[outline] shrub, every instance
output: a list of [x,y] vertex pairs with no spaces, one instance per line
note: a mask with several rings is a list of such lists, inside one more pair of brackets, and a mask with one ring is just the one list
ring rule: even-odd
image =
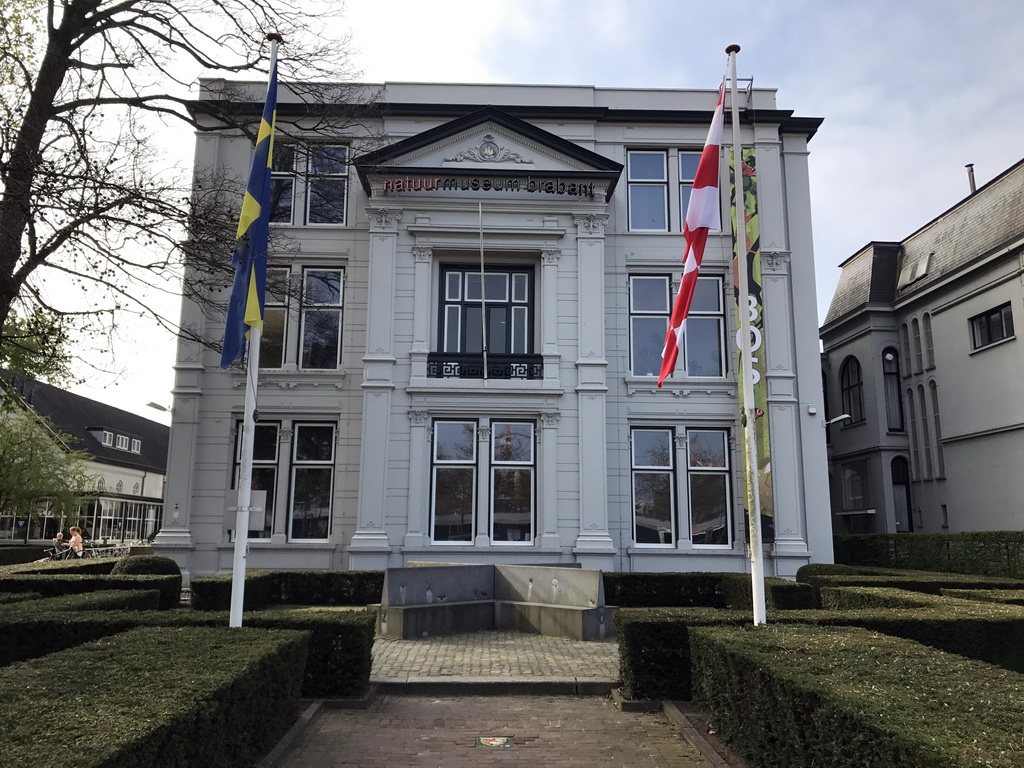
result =
[[[174,629],[143,628],[0,670],[0,687],[6,692],[0,703],[0,718],[4,723],[4,760],[6,765],[90,768],[138,768],[159,765],[201,765],[205,768],[233,768],[252,765],[289,727],[297,714],[301,672],[307,653],[308,634],[299,632],[181,627]],[[55,749],[54,728],[57,723],[73,724],[71,745]],[[68,685],[87,679],[88,685],[77,685],[69,696]]]
[[31,574],[0,575],[0,592],[36,592],[46,597],[71,594],[77,594],[99,590],[116,589],[134,590],[145,589],[158,589],[161,595],[160,608],[169,609],[177,606],[180,598],[181,576],[133,575],[124,575],[120,576],[64,573],[48,574]]
[[111,575],[132,574],[169,575],[181,575],[180,567],[172,558],[164,556],[147,555],[118,558],[116,563],[111,571]]

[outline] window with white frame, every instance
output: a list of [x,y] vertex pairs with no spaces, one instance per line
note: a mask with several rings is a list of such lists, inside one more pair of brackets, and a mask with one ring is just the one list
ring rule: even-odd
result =
[[[434,543],[473,544],[481,525],[492,545],[532,545],[535,537],[536,458],[535,423],[527,421],[482,418],[470,420],[436,419],[433,424],[432,463],[431,538]],[[486,510],[486,522],[478,519],[478,510]],[[490,436],[481,450],[478,443],[485,434]],[[488,478],[483,487],[478,480],[481,476]]]
[[112,432],[104,430],[102,434],[101,444],[105,447],[112,447],[114,444],[114,436]]
[[638,546],[675,546],[677,538],[675,504],[675,462],[674,431],[670,428],[632,428],[631,433],[631,448],[634,540]]
[[649,232],[667,232],[669,228],[668,213],[668,193],[669,187],[667,153],[663,151],[646,151],[636,150],[627,152],[628,218],[630,231]]
[[732,542],[730,490],[730,460],[727,430],[687,429],[687,470],[691,533],[691,541],[696,546],[730,546]]
[[139,454],[141,451],[141,439],[131,439],[131,446],[130,450],[132,453]]
[[[262,519],[259,514],[250,514],[250,525],[260,518],[263,523],[262,528],[253,528],[249,533],[250,538],[269,538],[274,530],[275,510],[281,500],[288,516],[284,526],[290,541],[324,541],[330,535],[336,452],[336,425],[332,423],[291,421],[287,422],[260,422],[255,426],[253,453],[252,486],[252,506],[263,506]],[[236,489],[241,455],[241,426],[239,422],[236,437],[235,470],[232,489]],[[291,451],[281,451],[282,430],[291,430]]]
[[115,486],[115,491],[118,495],[123,493],[123,482],[122,480],[118,480]]
[[851,356],[843,362],[840,372],[840,388],[843,412],[850,414],[850,423],[856,423],[864,420],[863,400],[863,383],[860,364],[856,358]]
[[702,153],[698,151],[680,151],[678,156],[679,172],[679,228],[682,232],[691,193],[697,170]]
[[926,312],[922,317],[922,322],[924,338],[924,360],[926,369],[934,368],[935,364],[934,351],[934,345],[931,314]]
[[314,144],[302,147],[287,143],[275,145],[273,158],[270,221],[277,224],[344,225],[346,221],[348,174],[348,147],[344,145]]
[[[721,378],[725,373],[725,326],[721,279],[713,276],[698,277],[684,331],[683,347],[677,360],[675,376]],[[656,376],[660,372],[662,352],[671,311],[670,278],[664,275],[632,275],[629,282],[630,318],[630,369],[634,376]]]
[[263,331],[260,348],[260,367],[264,369],[276,369],[292,367],[302,370],[336,370],[341,363],[342,331],[345,274],[342,268],[293,265],[289,267],[268,267]]
[[977,350],[1014,336],[1014,331],[1011,305],[1008,303],[971,318],[969,322],[973,349]]
[[128,437],[124,435],[116,435],[116,449],[121,450],[128,451],[129,449],[130,442]]

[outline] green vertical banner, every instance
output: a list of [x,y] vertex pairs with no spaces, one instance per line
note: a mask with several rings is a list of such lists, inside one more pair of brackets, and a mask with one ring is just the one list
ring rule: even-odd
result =
[[[766,366],[766,339],[764,331],[763,299],[757,195],[756,154],[754,148],[744,148],[742,152],[742,178],[744,211],[746,226],[748,291],[749,303],[747,308],[736,307],[737,312],[746,311],[749,319],[750,340],[742,340],[739,328],[739,313],[737,319],[738,377],[743,371],[743,355],[749,355],[753,382],[757,463],[756,474],[760,495],[762,537],[765,542],[774,541],[774,502],[772,490],[770,430],[767,401]],[[730,195],[731,219],[735,227],[737,205],[733,171],[733,153],[729,149],[730,165]],[[749,486],[745,488],[746,510],[753,509],[753,489]],[[746,430],[741,430],[743,445],[743,461],[747,463],[749,455],[746,444]],[[745,409],[743,387],[739,386],[740,407]],[[739,279],[735,261],[733,267],[734,279]],[[744,471],[744,478],[755,476],[753,472]],[[733,252],[736,259],[736,240],[734,236]]]

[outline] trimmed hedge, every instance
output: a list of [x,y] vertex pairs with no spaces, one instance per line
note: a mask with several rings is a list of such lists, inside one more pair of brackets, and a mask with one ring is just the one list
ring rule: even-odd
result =
[[905,568],[1024,579],[1024,531],[982,531],[945,534],[904,533],[894,534],[847,534],[834,536],[834,554],[837,563],[896,568]]
[[824,610],[854,610],[874,608],[916,608],[925,607],[931,604],[927,599],[918,599],[913,592],[901,589],[870,588],[860,587],[822,587],[819,591],[821,606]]
[[[771,624],[810,624],[820,626],[855,626],[923,643],[937,649],[997,665],[1016,672],[1024,672],[1024,608],[934,596],[921,593],[907,596],[923,607],[901,609],[884,607],[856,610],[818,610],[776,611],[768,617]],[[615,613],[623,694],[630,699],[668,699],[687,700],[693,697],[689,639],[691,627],[723,625],[744,626],[751,625],[751,616],[740,612],[705,609],[617,609]],[[901,590],[877,590],[877,602],[901,599]]]
[[698,627],[690,634],[698,695],[709,711],[716,731],[760,768],[797,768],[828,765],[837,768],[959,768],[984,765],[993,768],[1012,768],[1024,764],[1024,745],[1020,737],[1020,723],[1024,715],[1023,678],[1018,674],[907,641],[859,629],[779,626],[754,628]]
[[[319,605],[326,606],[367,605],[381,602],[384,576],[384,571],[277,570],[254,570],[246,572],[244,602],[244,610],[257,610],[273,605]],[[193,608],[199,610],[226,610],[230,608],[231,574],[191,579],[190,586]]]
[[[606,572],[603,576],[606,604],[618,607],[693,607],[726,608],[750,611],[753,604],[751,579],[749,575],[732,573],[687,572],[679,573],[640,573]],[[814,593],[808,586],[783,579],[771,577],[765,579],[767,607],[781,609],[810,608],[814,606]]]
[[137,574],[160,575],[181,575],[181,570],[177,563],[170,557],[147,554],[149,555],[131,556],[118,558],[111,572],[112,575],[133,575]]
[[124,590],[157,589],[161,594],[160,609],[170,609],[176,607],[180,601],[181,583],[181,576],[139,575],[125,575],[121,576],[69,573],[56,573],[52,574],[28,574],[0,575],[0,592],[36,592],[46,597],[85,593],[100,590],[120,589]]
[[[294,609],[243,614],[243,628],[298,629],[311,632],[309,651],[303,676],[302,692],[305,697],[351,698],[363,695],[369,686],[375,617],[365,611]],[[142,626],[173,628],[198,626],[228,627],[228,612],[162,611],[93,611],[78,613],[42,613],[34,610],[16,611],[13,605],[0,612],[0,666],[38,657]]]
[[47,550],[38,546],[21,544],[10,544],[6,545],[0,545],[0,566],[4,566],[27,563],[39,560],[44,555]]
[[239,768],[250,766],[280,738],[296,718],[299,701],[299,683],[308,643],[307,633],[182,627],[178,628],[143,628],[0,670],[0,688],[6,692],[0,703],[0,719],[4,724],[3,765],[60,768],[147,768],[158,765],[201,765],[205,768]]
[[952,589],[943,589],[940,594],[950,597],[1011,605],[1024,606],[1024,590],[974,590]]
[[[160,591],[153,589],[148,590],[103,590],[80,594],[41,598],[37,594],[36,599],[26,602],[13,603],[13,611],[18,614],[27,612],[34,613],[72,613],[86,611],[109,610],[158,610],[160,601]],[[0,615],[11,608],[11,604],[0,605]]]
[[105,575],[111,573],[119,558],[94,558],[82,559],[74,558],[60,561],[37,561],[0,567],[0,577],[17,574],[41,574],[64,573]]

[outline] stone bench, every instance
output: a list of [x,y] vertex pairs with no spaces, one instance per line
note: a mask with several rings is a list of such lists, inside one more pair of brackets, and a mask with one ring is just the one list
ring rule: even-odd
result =
[[378,609],[378,634],[407,639],[489,630],[508,629],[579,640],[596,640],[614,636],[612,609],[605,605],[601,571],[551,566],[423,564],[386,570],[381,604]]

